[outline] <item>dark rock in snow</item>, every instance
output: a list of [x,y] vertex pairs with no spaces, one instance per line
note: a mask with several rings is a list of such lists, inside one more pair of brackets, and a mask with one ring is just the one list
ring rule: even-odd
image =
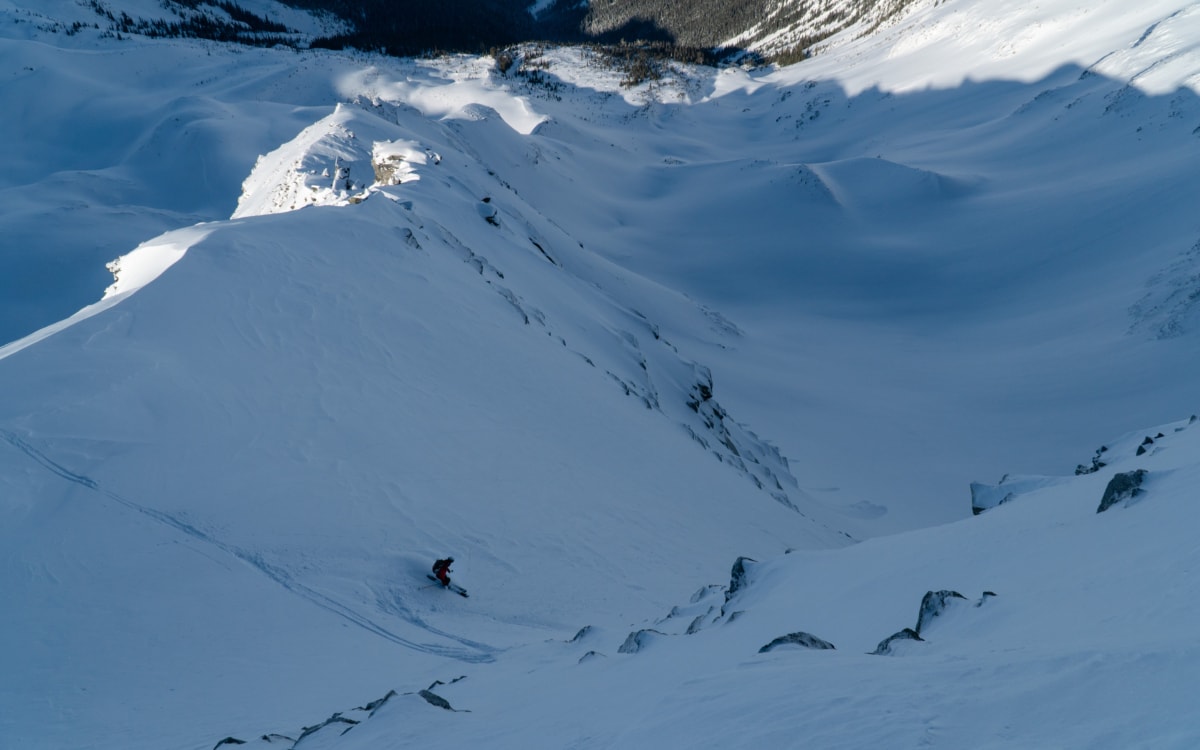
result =
[[760,648],[758,653],[765,653],[780,647],[791,646],[797,646],[808,649],[821,650],[832,650],[836,647],[827,641],[805,632],[796,632],[776,638],[769,643]]
[[581,641],[584,638],[593,630],[592,626],[588,625],[580,629],[575,635],[569,642],[574,643]]
[[397,695],[396,690],[390,690],[385,696],[369,703],[365,706],[359,707],[359,710],[372,714],[379,708],[387,702],[393,697]]
[[1101,456],[1108,450],[1107,446],[1101,446],[1093,457],[1090,467],[1080,464],[1076,467],[1075,474],[1078,475],[1093,473],[1106,466],[1106,462],[1101,460]]
[[1104,512],[1116,504],[1139,496],[1145,492],[1141,487],[1148,472],[1144,468],[1130,472],[1117,473],[1109,482],[1102,497],[1097,513]]
[[644,648],[652,641],[655,636],[664,636],[662,632],[650,629],[644,629],[629,634],[626,640],[618,650],[619,653],[636,653]]
[[894,651],[894,644],[903,641],[924,641],[916,631],[910,628],[904,628],[904,629],[892,635],[880,642],[875,650],[870,654],[875,655],[891,655]]
[[758,561],[743,556],[737,558],[732,567],[730,584],[726,591],[725,598],[727,603],[734,595],[748,584],[747,574],[748,575],[747,563],[753,563]]
[[220,741],[214,746],[214,750],[224,745],[239,745],[246,744],[246,742],[242,740],[230,736],[225,738]]
[[722,587],[716,584],[710,584],[700,589],[691,596],[690,603],[698,603],[703,599],[721,590]]
[[681,615],[683,611],[677,606],[673,606],[671,610],[667,614],[660,622],[672,619]]
[[455,710],[447,700],[428,690],[420,690],[418,695],[432,705],[446,710],[453,711]]
[[966,600],[965,596],[955,591],[945,590],[935,592],[931,591],[926,593],[921,602],[918,620],[915,632],[920,635],[933,620],[942,615],[955,600]]
[[702,629],[704,620],[707,615],[699,615],[694,618],[687,629],[685,634],[690,635],[695,633]]
[[343,717],[341,713],[335,713],[328,719],[320,724],[308,727],[304,727],[296,743],[298,745],[308,737],[321,730],[335,724],[343,724],[348,725],[347,730],[360,723],[355,720]]
[[587,652],[579,659],[577,663],[581,664],[588,661],[591,661],[597,658],[602,658],[604,655],[593,650]]

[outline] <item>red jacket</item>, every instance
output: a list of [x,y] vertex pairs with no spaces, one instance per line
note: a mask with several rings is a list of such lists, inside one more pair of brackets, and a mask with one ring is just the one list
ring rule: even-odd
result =
[[434,563],[433,570],[436,577],[445,585],[449,585],[450,581],[449,576],[451,562],[448,560],[439,560]]

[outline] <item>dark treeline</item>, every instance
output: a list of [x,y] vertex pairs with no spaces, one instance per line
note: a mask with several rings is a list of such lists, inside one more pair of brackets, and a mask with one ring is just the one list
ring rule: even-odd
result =
[[535,20],[524,1],[507,0],[286,0],[291,5],[305,9],[328,11],[349,22],[353,29],[343,34],[314,40],[313,46],[332,48],[351,47],[402,56],[423,54],[436,51],[481,52],[530,40],[575,41],[578,36],[583,13],[553,13]]
[[593,0],[585,5],[575,0],[558,0],[535,18],[527,11],[533,0],[284,0],[293,6],[330,12],[351,23],[353,31],[316,41],[316,46],[370,49],[397,55],[412,55],[435,51],[481,52],[522,42],[593,43],[622,46],[654,45],[654,52],[685,60],[737,54],[738,50],[719,47],[750,30],[759,39],[779,29],[810,27],[813,32],[794,41],[790,49],[776,51],[776,58],[801,59],[812,45],[867,16],[884,19],[902,10],[912,0],[846,0],[835,5],[817,0],[793,0],[784,4],[777,0]]
[[[261,17],[229,0],[174,0],[176,5],[193,12],[179,15],[177,20],[133,18],[123,11],[116,15],[99,0],[90,0],[89,5],[95,12],[110,21],[110,31],[119,34],[137,34],[150,37],[185,38],[197,38],[266,46],[277,44],[290,44],[294,33],[283,24]],[[222,11],[223,15],[206,12],[213,8]]]
[[[717,33],[680,35],[680,29],[663,22],[677,19],[673,14],[638,12],[650,4],[647,0],[635,0],[626,8],[617,9],[603,0],[584,5],[575,0],[559,0],[534,18],[528,11],[533,0],[285,0],[297,8],[328,11],[349,22],[354,29],[343,34],[314,41],[314,46],[337,48],[349,47],[380,51],[396,55],[416,55],[435,51],[482,52],[523,42],[538,41],[573,44],[584,43],[648,45],[657,53],[688,60],[713,59],[715,45],[723,38]],[[703,6],[757,9],[764,0],[707,0]],[[687,12],[694,22],[705,23],[712,18],[702,6],[699,12]],[[737,15],[738,20],[752,18],[754,9]],[[663,4],[686,8],[690,3],[672,2]],[[721,27],[728,28],[737,21],[730,21]]]
[[[629,64],[644,67],[646,60],[669,59],[711,64],[743,52],[718,46],[752,29],[757,38],[782,28],[800,28],[819,19],[820,30],[794,42],[791,49],[775,51],[775,59],[783,63],[803,58],[813,44],[875,10],[875,18],[897,12],[912,0],[846,0],[834,9],[817,0],[797,0],[781,5],[779,0],[593,0],[585,5],[577,0],[556,0],[535,17],[528,10],[534,0],[282,0],[295,8],[329,13],[345,22],[345,32],[312,40],[311,47],[334,49],[354,48],[402,57],[447,52],[485,53],[525,42],[605,45]],[[88,0],[97,11],[111,20],[115,31],[148,35],[198,37],[255,44],[289,43],[287,28],[240,7],[235,0],[163,0],[165,7],[177,7],[178,21],[132,19],[123,13],[116,17],[105,9],[101,0]]]

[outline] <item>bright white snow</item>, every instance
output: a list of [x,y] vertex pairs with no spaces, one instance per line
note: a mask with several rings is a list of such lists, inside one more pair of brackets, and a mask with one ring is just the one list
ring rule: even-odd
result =
[[[902,20],[861,39],[849,32],[811,61],[783,70],[684,70],[632,91],[586,51],[549,51],[550,86],[499,74],[485,57],[425,61],[64,33],[86,6],[0,0],[0,93],[16,115],[2,119],[1,309],[7,346],[0,347],[0,586],[10,604],[0,620],[0,746],[209,749],[223,737],[297,736],[338,711],[362,723],[316,730],[299,747],[1196,747],[1189,683],[1198,670],[1193,488],[1200,472],[1200,426],[1194,424],[1200,258],[1196,3],[920,2]],[[922,595],[946,588],[967,598],[890,656],[869,655],[885,637],[915,624]],[[1094,510],[1114,473],[1147,469],[1145,493],[1098,516]],[[996,484],[1015,471],[1005,503],[971,519],[969,481]],[[425,586],[429,564],[449,553],[468,600]],[[834,651],[759,648],[794,631],[833,642]],[[748,587],[725,602],[731,564],[749,555]],[[1072,475],[1110,437],[1099,472]],[[449,712],[416,695],[426,687],[464,712]],[[157,4],[131,1],[120,7],[148,16]]]

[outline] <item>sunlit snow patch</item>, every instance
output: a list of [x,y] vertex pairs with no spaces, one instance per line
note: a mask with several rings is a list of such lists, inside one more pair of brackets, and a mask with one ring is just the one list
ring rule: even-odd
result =
[[345,205],[372,182],[363,174],[361,165],[370,161],[371,145],[361,143],[349,126],[356,112],[339,103],[333,113],[305,129],[292,140],[259,159],[250,175],[243,183],[243,191],[232,218],[287,212],[309,205]]
[[440,158],[415,142],[395,138],[395,126],[352,104],[338,104],[332,113],[305,129],[291,141],[259,158],[251,174],[243,183],[243,191],[233,218],[288,212],[312,205],[343,206],[365,200],[374,184],[395,185],[420,179],[415,169]]
[[114,277],[114,282],[106,289],[102,300],[109,300],[135,291],[150,283],[183,257],[187,249],[206,238],[217,226],[201,224],[163,234],[140,245],[132,251],[109,263],[107,267]]
[[493,110],[514,131],[527,135],[548,118],[532,109],[527,99],[513,94],[508,88],[492,81],[493,66],[488,58],[456,56],[422,63],[428,74],[424,77],[409,75],[402,79],[374,66],[345,77],[339,84],[339,92],[348,99],[364,98],[371,101],[412,106],[426,116],[444,119],[479,120],[481,109]]
[[137,248],[109,263],[106,268],[114,274],[114,281],[105,291],[101,300],[85,307],[69,317],[41,329],[21,339],[0,347],[0,360],[5,358],[76,324],[110,308],[126,297],[153,281],[184,256],[188,248],[200,242],[216,228],[217,224],[201,224],[167,233],[141,244]]

